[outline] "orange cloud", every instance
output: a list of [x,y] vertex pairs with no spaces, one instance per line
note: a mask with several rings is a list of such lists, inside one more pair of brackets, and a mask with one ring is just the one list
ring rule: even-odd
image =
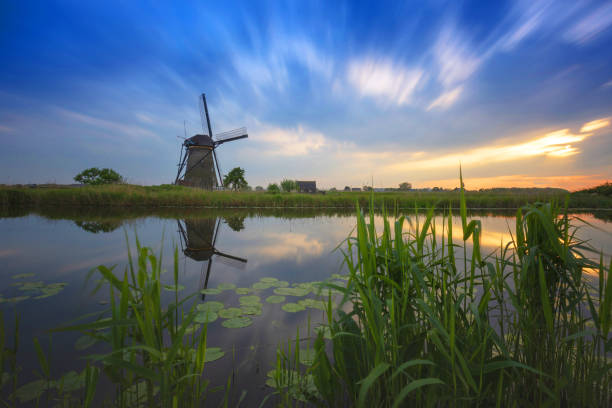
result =
[[[561,188],[573,191],[602,184],[609,180],[599,174],[585,175],[561,176],[532,176],[519,174],[509,175],[490,177],[464,177],[464,182],[467,189],[489,188],[502,187],[522,187],[526,188],[537,187],[548,187]],[[453,188],[458,187],[458,178],[431,180],[420,184],[431,187],[435,186],[447,188]]]

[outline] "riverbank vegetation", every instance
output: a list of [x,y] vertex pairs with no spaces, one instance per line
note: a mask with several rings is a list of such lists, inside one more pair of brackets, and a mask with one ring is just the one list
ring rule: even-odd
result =
[[397,407],[402,406],[529,406],[606,407],[612,399],[612,340],[610,333],[612,318],[612,285],[610,260],[589,261],[582,252],[587,244],[575,238],[575,227],[564,211],[554,204],[529,205],[518,211],[512,241],[493,254],[481,253],[479,242],[482,227],[479,221],[467,218],[467,196],[461,192],[462,243],[453,241],[451,210],[445,223],[435,225],[432,209],[424,219],[410,218],[410,231],[403,230],[409,219],[402,216],[393,221],[385,214],[382,233],[376,230],[373,211],[366,217],[358,209],[356,236],[347,240],[345,259],[350,276],[346,287],[329,285],[343,294],[347,302],[335,312],[329,304],[327,312],[332,344],[327,346],[322,333],[314,340],[314,360],[305,371],[296,344],[304,348],[308,338],[297,339],[294,347],[281,348],[274,378],[278,396],[290,406],[295,399],[310,401],[319,406]]
[[[7,186],[0,187],[0,208],[17,208],[22,207],[41,208],[47,206],[90,207],[138,207],[145,208],[168,207],[203,207],[226,208],[242,207],[259,208],[354,208],[356,202],[363,208],[368,208],[371,202],[377,208],[401,208],[406,209],[434,207],[440,209],[450,206],[459,208],[459,193],[455,191],[424,192],[420,191],[394,192],[375,192],[371,201],[372,192],[328,192],[324,194],[277,193],[249,192],[210,191],[173,185],[149,186],[123,185],[110,185],[71,187],[51,186],[46,188],[36,187],[35,188]],[[612,197],[593,193],[566,193],[561,190],[524,190],[514,191],[509,189],[500,191],[471,191],[465,193],[465,204],[467,208],[510,208],[515,209],[529,203],[542,202],[552,202],[563,203],[567,200],[570,209],[612,209]]]

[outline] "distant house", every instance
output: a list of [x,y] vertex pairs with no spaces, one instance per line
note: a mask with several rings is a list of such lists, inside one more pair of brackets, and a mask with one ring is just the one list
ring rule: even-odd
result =
[[356,192],[360,192],[361,190],[362,189],[358,187],[356,188],[352,188],[351,191]]
[[316,185],[316,181],[296,181],[298,189],[298,192],[303,193],[316,193],[317,191]]

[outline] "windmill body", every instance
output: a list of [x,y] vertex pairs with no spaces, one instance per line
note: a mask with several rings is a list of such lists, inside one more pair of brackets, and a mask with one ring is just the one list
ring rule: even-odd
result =
[[216,189],[218,187],[223,187],[223,181],[216,153],[215,151],[221,144],[249,137],[245,127],[218,134],[213,137],[208,111],[205,94],[201,94],[200,110],[204,134],[197,134],[185,140],[181,148],[181,152],[175,184],[178,184],[210,190]]

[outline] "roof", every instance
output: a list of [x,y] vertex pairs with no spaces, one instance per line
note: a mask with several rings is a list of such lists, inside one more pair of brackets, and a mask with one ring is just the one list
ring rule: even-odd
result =
[[208,135],[202,134],[197,134],[185,140],[184,144],[187,146],[213,146],[213,142],[212,138]]

